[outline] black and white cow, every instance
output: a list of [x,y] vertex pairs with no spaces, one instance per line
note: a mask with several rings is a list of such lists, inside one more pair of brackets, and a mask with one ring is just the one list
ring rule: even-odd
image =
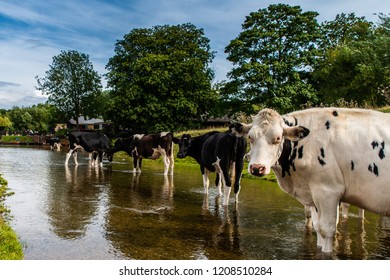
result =
[[119,138],[115,143],[113,148],[110,153],[109,160],[112,161],[114,153],[121,151],[125,151],[131,156],[133,160],[134,172],[141,172],[142,158],[151,159],[156,159],[161,156],[163,160],[164,164],[164,175],[173,175],[174,164],[173,149],[173,144],[172,140],[173,138],[173,134],[169,132],[162,132],[164,133],[152,134],[136,134],[130,137],[126,138]]
[[46,141],[46,143],[50,145],[51,150],[59,151],[61,146],[60,138],[56,137],[51,137],[53,138],[48,138]]
[[193,157],[199,164],[203,178],[204,191],[208,194],[209,182],[209,174],[213,172],[217,173],[216,183],[220,195],[222,195],[221,184],[224,189],[223,205],[228,205],[229,198],[231,190],[232,178],[234,181],[234,190],[236,204],[238,201],[238,196],[240,189],[240,184],[247,144],[246,139],[242,133],[242,124],[237,123],[230,126],[228,132],[218,132],[214,131],[196,137],[192,137],[188,134],[184,134],[180,139],[176,138],[174,140],[179,146],[178,158],[183,158],[187,156]]
[[69,151],[66,155],[65,165],[68,165],[69,158],[73,155],[74,159],[76,165],[78,165],[77,156],[77,151],[81,150],[85,151],[89,153],[97,154],[99,159],[100,165],[102,165],[103,153],[110,154],[111,146],[110,139],[106,135],[98,133],[90,132],[72,132],[68,134],[69,144]]
[[311,208],[314,229],[317,233],[317,245],[321,247],[323,252],[333,252],[333,239],[336,229],[338,208],[339,202],[345,202],[382,215],[390,216],[390,157],[385,153],[390,142],[390,115],[371,110],[332,108],[317,108],[295,112],[282,116],[273,110],[267,109],[260,111],[251,124],[246,127],[250,141],[251,149],[249,153],[250,160],[248,168],[248,172],[259,177],[268,174],[272,168],[282,189],[293,196],[304,205]]

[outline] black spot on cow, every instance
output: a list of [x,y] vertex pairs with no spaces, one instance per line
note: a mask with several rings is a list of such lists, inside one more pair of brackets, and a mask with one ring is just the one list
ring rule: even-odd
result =
[[[278,160],[279,165],[282,167],[282,178],[283,176],[284,178],[287,173],[290,177],[291,176],[290,167],[292,167],[293,171],[296,171],[295,164],[295,160],[297,156],[297,150],[296,146],[297,144],[286,139],[283,144],[283,149],[281,155]],[[299,150],[298,153],[299,155]]]
[[318,160],[321,165],[322,166],[326,165],[326,162],[319,156],[318,155]]
[[338,116],[338,112],[337,111],[333,111],[332,113],[334,117],[337,117]]
[[291,123],[286,119],[284,119],[285,124],[290,127],[294,126],[293,125],[293,123]]
[[330,124],[329,119],[325,124],[326,128],[329,129],[330,128]]
[[369,164],[368,169],[371,173],[373,173],[377,176],[379,176],[379,171],[378,167],[374,162],[373,164]]
[[298,159],[301,159],[303,156],[303,146],[302,146],[298,148]]
[[320,151],[320,156],[318,156],[318,160],[321,165],[323,166],[327,163],[324,161],[325,155],[325,153],[324,148],[321,148]]
[[353,172],[354,168],[354,163],[351,159],[351,169]]
[[284,119],[285,124],[291,127],[293,126],[297,126],[298,125],[298,121],[297,118],[293,117],[294,121],[294,123],[290,122],[286,119]]
[[324,158],[325,158],[325,155],[324,148],[321,148],[320,151],[321,153],[321,157]]
[[381,144],[381,148],[378,155],[379,155],[380,159],[382,160],[385,156],[384,147],[385,149],[385,142],[382,142]]
[[383,159],[385,156],[384,149],[381,148],[378,155],[379,155],[380,159]]
[[379,146],[379,143],[377,141],[373,141],[371,144],[372,148],[374,149]]
[[379,171],[377,166],[374,162],[373,165],[373,173],[377,176],[379,176]]

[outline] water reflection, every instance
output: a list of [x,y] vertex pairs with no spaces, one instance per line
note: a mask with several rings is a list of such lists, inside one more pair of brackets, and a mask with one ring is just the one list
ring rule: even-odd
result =
[[100,204],[100,197],[102,194],[102,187],[109,182],[109,176],[100,168],[96,168],[93,166],[71,166],[73,167],[63,166],[65,177],[56,175],[51,177],[51,187],[47,192],[47,208],[46,212],[53,232],[59,237],[65,239],[77,239],[86,235],[87,227],[98,213]]
[[304,209],[297,201],[281,191],[275,183],[243,178],[239,204],[230,203],[228,207],[224,207],[215,187],[211,186],[208,194],[204,194],[202,179],[197,168],[190,168],[176,165],[174,176],[163,176],[159,162],[145,162],[143,173],[132,173],[131,162],[119,161],[102,167],[89,165],[87,157],[81,158],[78,166],[64,166],[65,153],[43,150],[0,147],[1,158],[0,171],[9,182],[9,186],[16,194],[6,200],[14,217],[12,225],[27,246],[25,252],[26,259],[325,259],[388,259],[390,255],[390,219],[367,213],[363,222],[353,210],[347,219],[342,218],[338,226],[333,255],[324,255],[316,246],[316,236],[313,230],[305,227]]

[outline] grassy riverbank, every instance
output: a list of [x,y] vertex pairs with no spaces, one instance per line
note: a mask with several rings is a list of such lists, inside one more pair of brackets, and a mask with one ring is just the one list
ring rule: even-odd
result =
[[9,191],[7,187],[7,181],[0,175],[0,260],[18,260],[23,259],[23,251],[22,246],[16,234],[8,224],[9,214],[10,216],[9,209],[5,208],[4,202],[7,196],[13,195]]

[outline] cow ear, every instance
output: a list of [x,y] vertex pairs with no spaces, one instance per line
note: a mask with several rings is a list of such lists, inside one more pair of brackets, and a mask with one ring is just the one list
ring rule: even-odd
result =
[[238,137],[243,137],[247,136],[247,135],[249,131],[252,126],[252,124],[234,123],[229,126],[229,131],[234,135]]
[[298,141],[304,138],[309,135],[310,131],[310,130],[302,126],[296,126],[292,127],[285,127],[283,130],[283,136],[287,139],[293,141]]
[[180,140],[179,138],[175,137],[173,137],[172,141],[174,142],[172,143],[178,144]]

